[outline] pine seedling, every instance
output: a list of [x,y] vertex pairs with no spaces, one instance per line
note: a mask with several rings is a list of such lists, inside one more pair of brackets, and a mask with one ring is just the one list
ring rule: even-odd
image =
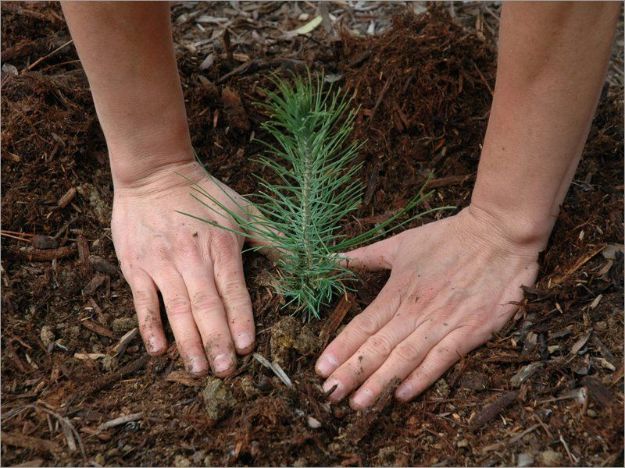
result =
[[[278,252],[276,289],[297,312],[301,312],[305,319],[319,318],[323,307],[329,305],[334,297],[345,292],[349,281],[354,278],[352,271],[340,264],[340,254],[385,234],[396,221],[412,210],[430,195],[420,191],[404,208],[370,230],[349,239],[340,233],[342,224],[361,204],[363,189],[357,177],[362,164],[355,161],[362,143],[348,140],[354,126],[356,111],[350,109],[351,99],[340,92],[332,90],[323,91],[323,77],[312,79],[309,74],[306,78],[296,77],[292,83],[279,79],[274,80],[276,91],[266,91],[268,104],[262,104],[271,118],[262,125],[273,141],[264,143],[268,152],[257,160],[275,174],[275,183],[259,177],[260,192],[245,206],[223,191],[246,214],[242,215],[231,210],[201,187],[195,184],[193,196],[205,206],[222,216],[231,216],[239,226],[233,232],[260,240]],[[435,210],[428,210],[392,227],[395,229],[416,218]],[[211,225],[230,230],[216,221],[198,218]]]

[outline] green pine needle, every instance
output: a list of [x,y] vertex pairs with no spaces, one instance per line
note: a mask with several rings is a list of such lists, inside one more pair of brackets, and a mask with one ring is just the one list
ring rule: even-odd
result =
[[[267,154],[259,158],[260,163],[275,173],[280,182],[275,184],[259,178],[261,191],[249,205],[243,206],[228,195],[246,215],[242,216],[228,208],[199,186],[195,185],[193,196],[205,206],[221,216],[232,216],[239,229],[229,229],[215,221],[194,217],[214,226],[261,240],[279,251],[277,266],[279,274],[276,289],[297,312],[302,312],[305,319],[319,318],[323,306],[328,306],[336,295],[345,293],[347,281],[354,278],[352,271],[338,264],[340,254],[385,234],[393,223],[417,206],[430,195],[421,192],[402,209],[370,230],[350,239],[339,234],[343,221],[361,205],[363,188],[356,177],[362,165],[355,160],[362,143],[347,141],[353,129],[356,111],[348,109],[351,102],[344,94],[331,90],[324,92],[322,76],[314,80],[309,75],[305,78],[295,77],[293,83],[275,78],[276,91],[267,91],[268,104],[263,105],[272,118],[262,125],[272,138],[273,143],[263,142],[267,148]],[[419,217],[444,207],[423,212],[394,226],[395,229]]]

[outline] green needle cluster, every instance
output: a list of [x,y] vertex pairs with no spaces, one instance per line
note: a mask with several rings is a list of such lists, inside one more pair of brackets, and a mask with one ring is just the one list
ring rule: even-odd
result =
[[[312,79],[309,74],[306,78],[296,77],[291,81],[275,79],[275,91],[266,91],[268,99],[264,106],[271,118],[262,125],[271,137],[272,142],[263,142],[267,148],[266,154],[259,158],[259,162],[275,174],[274,183],[259,177],[260,191],[247,206],[236,203],[245,215],[233,211],[199,186],[195,186],[195,198],[212,210],[232,217],[238,225],[237,233],[263,241],[278,253],[276,289],[297,312],[301,312],[305,319],[319,318],[323,307],[329,305],[335,296],[345,292],[347,280],[353,278],[353,273],[339,263],[341,253],[347,251],[384,234],[393,223],[416,206],[427,196],[420,193],[401,210],[368,231],[349,239],[339,233],[343,221],[360,206],[363,189],[357,176],[362,164],[356,162],[357,153],[362,143],[348,141],[353,128],[356,111],[350,108],[351,100],[341,92],[323,89],[323,78]],[[203,219],[209,224],[227,229],[215,221]],[[404,221],[399,226],[426,213],[425,212]]]

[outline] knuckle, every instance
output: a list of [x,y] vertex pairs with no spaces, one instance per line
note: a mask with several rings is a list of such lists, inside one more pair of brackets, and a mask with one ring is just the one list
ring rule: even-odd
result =
[[218,309],[220,309],[222,306],[220,299],[213,294],[207,293],[202,291],[194,294],[192,298],[191,305],[194,310],[203,311],[208,311]]
[[226,299],[230,301],[239,303],[244,302],[249,302],[249,297],[246,288],[235,278],[231,278],[223,280],[222,279],[220,288],[221,292]]
[[185,315],[190,313],[190,305],[188,299],[179,296],[171,299],[166,305],[167,313],[172,317],[180,316]]
[[394,347],[391,341],[385,336],[380,334],[372,335],[368,340],[368,346],[372,348],[375,353],[386,356],[390,354]]
[[213,259],[223,261],[231,258],[238,253],[238,249],[239,249],[236,235],[233,233],[221,230],[216,230],[211,233],[210,242],[210,249]]
[[370,336],[375,334],[378,331],[379,327],[378,321],[376,319],[372,314],[366,314],[362,313],[354,319],[354,328],[362,333]]
[[134,292],[133,296],[135,308],[139,313],[143,313],[154,314],[154,307],[155,303],[153,295],[149,291],[145,290],[138,290]]
[[171,248],[170,244],[163,237],[159,236],[153,241],[152,248],[154,252],[156,257],[162,261],[168,259]]
[[419,350],[413,343],[409,342],[403,342],[397,346],[394,352],[395,356],[400,360],[406,362],[413,362],[418,356]]

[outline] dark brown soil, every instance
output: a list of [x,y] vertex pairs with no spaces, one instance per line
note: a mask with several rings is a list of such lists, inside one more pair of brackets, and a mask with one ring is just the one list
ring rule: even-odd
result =
[[[368,304],[383,285],[386,275],[365,275],[343,321],[345,305],[339,302],[328,311],[329,318],[303,326],[291,319],[267,284],[268,260],[246,253],[245,264],[259,332],[257,353],[279,361],[294,384],[290,389],[252,357],[242,359],[236,376],[225,380],[193,379],[183,370],[174,345],[164,357],[150,360],[136,337],[114,358],[120,338],[136,325],[130,292],[118,270],[108,225],[112,190],[106,152],[84,76],[71,45],[47,56],[70,39],[57,5],[2,3],[2,61],[17,68],[2,68],[2,464],[107,465],[507,465],[525,462],[540,465],[623,465],[623,89],[605,88],[583,159],[542,262],[538,285],[528,290],[517,319],[491,342],[466,357],[413,403],[399,404],[384,396],[373,410],[356,414],[345,404],[331,406],[324,401],[313,366],[323,340]],[[282,39],[270,28],[264,41],[247,40],[254,30],[250,22],[278,24],[285,31],[301,24],[284,17],[285,5],[267,2],[253,16],[231,24],[230,40],[216,40],[213,66],[203,71],[198,67],[205,57],[188,46],[200,33],[193,23],[179,18],[192,12],[220,17],[229,14],[227,4],[178,5],[174,9],[176,42],[194,145],[212,173],[242,193],[254,192],[257,167],[250,159],[261,149],[250,141],[264,117],[252,103],[262,100],[269,72],[286,73],[306,67],[340,76],[342,85],[354,92],[360,109],[356,137],[366,137],[362,178],[366,188],[365,204],[344,229],[351,233],[401,207],[432,173],[433,203],[467,206],[494,85],[495,55],[493,40],[457,24],[447,14],[436,10],[417,16],[406,12],[394,18],[392,30],[370,39],[328,35],[320,26],[309,38]],[[98,429],[101,424],[129,414],[128,422]]]

